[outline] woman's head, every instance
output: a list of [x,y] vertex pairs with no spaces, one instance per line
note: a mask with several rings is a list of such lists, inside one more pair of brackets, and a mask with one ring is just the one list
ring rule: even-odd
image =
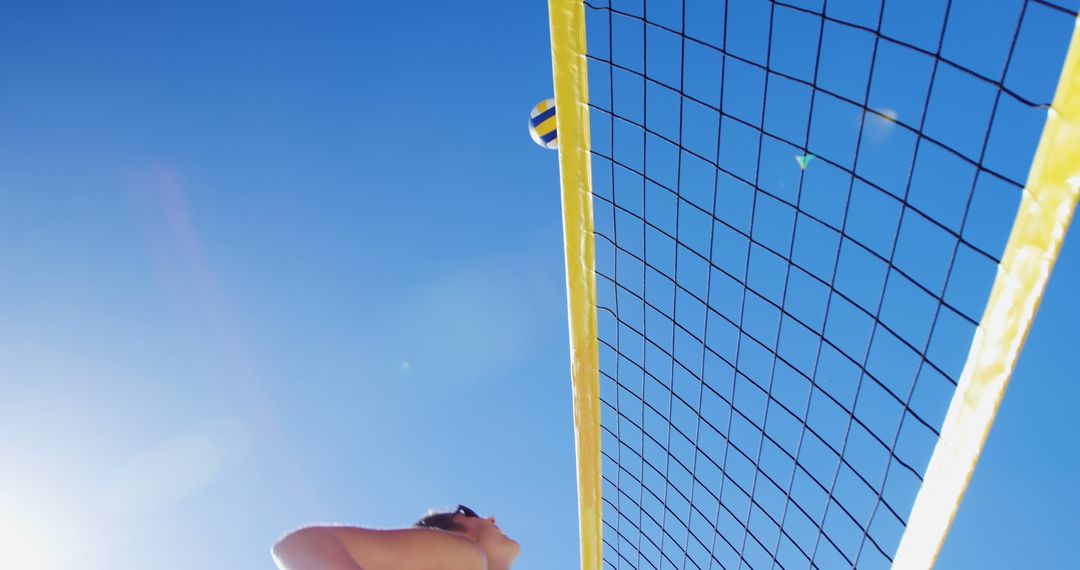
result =
[[507,536],[497,527],[495,517],[482,518],[472,509],[460,504],[456,510],[448,512],[433,512],[418,521],[415,526],[425,528],[435,528],[461,534],[475,541],[485,552],[489,559],[498,559],[510,562],[516,557],[520,550],[520,545],[515,541]]

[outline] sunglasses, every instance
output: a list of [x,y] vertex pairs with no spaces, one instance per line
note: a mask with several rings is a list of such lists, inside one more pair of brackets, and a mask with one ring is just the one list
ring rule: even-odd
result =
[[457,509],[451,513],[454,515],[462,515],[468,518],[479,518],[478,514],[470,508],[463,505],[458,505]]

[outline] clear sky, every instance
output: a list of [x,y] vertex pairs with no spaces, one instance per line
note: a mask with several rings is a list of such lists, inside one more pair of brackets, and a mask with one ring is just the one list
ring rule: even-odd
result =
[[[530,107],[552,95],[546,2],[285,2],[113,2],[90,6],[81,2],[11,3],[0,8],[0,567],[59,569],[272,568],[268,548],[284,531],[309,522],[336,522],[386,527],[408,525],[430,508],[464,503],[492,516],[522,544],[521,570],[575,568],[578,547],[560,210],[555,153],[537,148],[525,131]],[[1080,256],[1074,241],[1066,246],[994,431],[941,560],[941,568],[1062,567],[1069,558],[1068,540],[1080,533],[1074,402],[1080,398],[1073,361]]]

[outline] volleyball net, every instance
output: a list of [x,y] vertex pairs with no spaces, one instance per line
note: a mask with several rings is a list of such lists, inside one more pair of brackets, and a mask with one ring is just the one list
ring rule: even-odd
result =
[[687,0],[658,2],[549,0],[566,238],[584,569],[931,567],[978,457],[1076,204],[1080,157],[1077,51],[1069,49],[1076,18],[1076,3],[1044,1]]

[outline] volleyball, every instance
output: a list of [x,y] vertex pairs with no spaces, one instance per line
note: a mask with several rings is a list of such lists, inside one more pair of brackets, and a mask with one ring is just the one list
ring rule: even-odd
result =
[[533,140],[539,145],[548,149],[556,149],[558,145],[555,114],[556,112],[554,99],[547,99],[534,106],[530,114],[529,127],[529,132]]

